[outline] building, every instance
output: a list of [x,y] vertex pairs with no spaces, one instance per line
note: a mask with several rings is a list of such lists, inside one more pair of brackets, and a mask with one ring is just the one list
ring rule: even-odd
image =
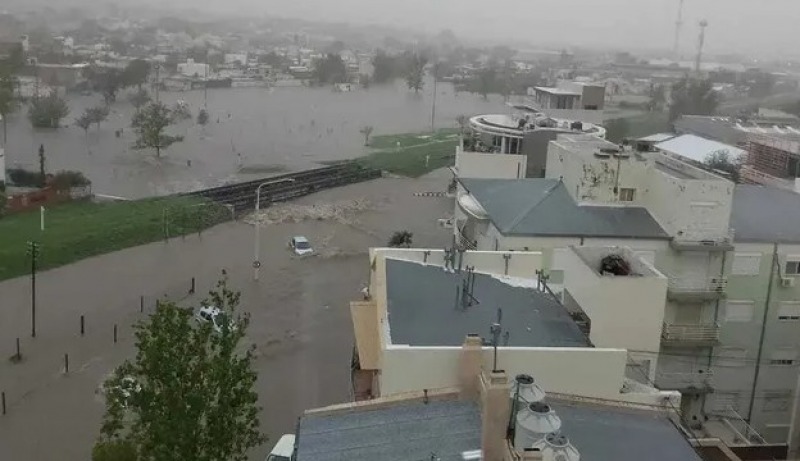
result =
[[[746,443],[785,443],[789,433],[794,397],[786,406],[784,398],[797,390],[799,322],[794,321],[792,300],[800,298],[793,285],[794,258],[800,259],[787,242],[794,243],[796,196],[789,192],[739,186],[677,154],[644,148],[640,151],[615,145],[587,135],[562,135],[550,145],[545,179],[495,179],[459,178],[453,226],[459,247],[491,251],[540,251],[551,283],[567,283],[570,246],[626,246],[666,276],[668,280],[654,385],[682,392],[682,412],[696,430],[712,433],[722,425],[741,425],[737,439]],[[763,389],[753,391],[754,377],[765,370],[773,371]],[[776,242],[782,245],[775,257]]]
[[211,74],[211,70],[209,65],[204,63],[197,63],[192,59],[187,59],[186,63],[179,63],[177,66],[177,72],[182,75],[189,77],[203,77]]
[[481,368],[480,337],[468,337],[458,352],[459,380],[453,387],[418,391],[378,398],[370,401],[340,404],[306,411],[298,420],[294,458],[297,461],[451,460],[518,461],[591,459],[625,461],[700,461],[706,459],[740,461],[736,453],[718,440],[696,439],[681,429],[679,415],[670,407],[621,403],[542,391],[533,375],[519,374],[510,380],[507,371]]
[[677,134],[692,134],[742,148],[746,148],[750,135],[770,135],[795,134],[800,135],[800,120],[783,117],[779,117],[772,112],[760,110],[759,113],[746,119],[729,117],[686,115],[680,117],[672,124]]
[[604,138],[607,132],[603,127],[590,123],[550,117],[529,106],[517,105],[513,108],[519,112],[512,115],[504,114],[492,114],[475,116],[469,119],[463,142],[457,149],[455,171],[457,177],[498,177],[509,178],[540,177],[544,175],[548,143],[560,134],[569,133],[582,133]]
[[747,149],[748,153],[746,163],[742,166],[740,175],[743,182],[754,184],[763,184],[795,191],[800,191],[800,144],[800,129],[794,129],[792,133],[752,134],[748,137]]

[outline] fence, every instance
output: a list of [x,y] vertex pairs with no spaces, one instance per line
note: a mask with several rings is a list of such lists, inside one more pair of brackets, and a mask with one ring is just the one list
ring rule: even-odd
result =
[[7,360],[0,361],[0,416],[8,415],[24,404],[25,399],[38,392],[57,384],[62,378],[83,373],[98,359],[114,362],[115,368],[133,345],[134,329],[137,322],[144,320],[153,313],[160,302],[169,301],[190,305],[201,298],[211,285],[205,284],[202,288],[195,277],[188,278],[157,293],[145,295],[126,301],[110,315],[106,312],[91,312],[77,315],[68,325],[58,325],[57,333],[38,330],[36,338],[22,337],[3,337],[0,352]]

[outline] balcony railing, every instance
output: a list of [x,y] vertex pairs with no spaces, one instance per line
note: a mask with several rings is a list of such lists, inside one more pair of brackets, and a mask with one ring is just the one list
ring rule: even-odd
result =
[[463,227],[458,229],[457,233],[458,239],[458,245],[461,249],[468,250],[476,250],[477,248],[476,241],[472,240],[465,235],[463,231]]
[[722,233],[716,230],[705,230],[699,229],[689,234],[680,235],[674,237],[670,244],[673,249],[680,251],[729,251],[733,249],[734,233],[733,229]]
[[686,345],[696,344],[697,345],[712,345],[718,343],[719,339],[720,327],[718,324],[678,324],[664,323],[662,331],[662,342],[675,344]]
[[724,296],[727,286],[727,279],[724,277],[702,278],[686,277],[674,277],[670,276],[668,280],[668,296],[672,301],[693,300],[700,301],[717,299]]
[[657,373],[655,383],[658,388],[664,390],[674,390],[685,391],[692,390],[696,392],[711,392],[713,389],[713,373],[709,370],[702,370],[695,372],[667,372]]

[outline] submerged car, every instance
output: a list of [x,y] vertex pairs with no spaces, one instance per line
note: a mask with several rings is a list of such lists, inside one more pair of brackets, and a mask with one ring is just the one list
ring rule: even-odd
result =
[[296,255],[303,256],[313,254],[314,251],[309,242],[307,238],[303,236],[296,236],[291,239],[289,243],[289,247]]
[[201,306],[196,312],[195,316],[198,321],[202,323],[210,323],[215,331],[218,333],[222,333],[224,325],[227,323],[228,327],[231,331],[236,329],[236,325],[234,321],[228,317],[226,313],[222,312],[219,308],[211,306]]

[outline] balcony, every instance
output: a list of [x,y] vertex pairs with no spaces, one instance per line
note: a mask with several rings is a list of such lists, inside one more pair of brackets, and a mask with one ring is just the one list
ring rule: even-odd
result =
[[706,279],[690,277],[670,277],[668,283],[667,296],[669,300],[679,302],[700,302],[714,300],[725,297],[725,292],[727,285],[727,279],[723,277],[715,277]]
[[716,324],[678,324],[664,323],[662,331],[662,344],[666,345],[703,347],[712,346],[719,342],[720,325]]
[[709,370],[701,370],[694,372],[663,372],[657,373],[655,381],[656,387],[662,390],[676,390],[685,393],[705,394],[713,392],[713,373]]
[[724,235],[715,235],[719,232],[709,230],[707,231],[699,230],[690,234],[686,234],[675,236],[670,242],[671,248],[677,251],[697,251],[720,252],[732,251],[734,249],[733,240],[733,230]]

